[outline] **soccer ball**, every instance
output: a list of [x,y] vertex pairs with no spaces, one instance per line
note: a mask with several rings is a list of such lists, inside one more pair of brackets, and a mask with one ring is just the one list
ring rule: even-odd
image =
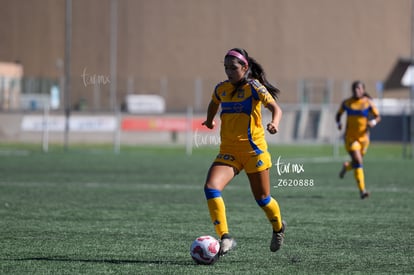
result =
[[190,249],[190,253],[192,258],[197,264],[202,264],[207,265],[214,264],[218,260],[219,256],[220,244],[218,240],[211,236],[205,235],[207,236],[201,236],[195,239],[192,244]]

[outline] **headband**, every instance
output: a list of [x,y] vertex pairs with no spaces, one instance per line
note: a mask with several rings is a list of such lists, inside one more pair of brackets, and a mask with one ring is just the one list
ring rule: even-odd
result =
[[226,56],[231,56],[235,57],[239,59],[245,63],[247,65],[249,64],[245,56],[244,56],[238,52],[234,50],[231,50],[227,52]]

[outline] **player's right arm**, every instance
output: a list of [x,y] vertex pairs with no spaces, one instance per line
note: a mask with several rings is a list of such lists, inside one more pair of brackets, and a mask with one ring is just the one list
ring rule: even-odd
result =
[[342,128],[341,117],[344,112],[345,111],[343,107],[344,103],[345,102],[341,103],[340,107],[337,112],[335,118],[338,130],[341,130]]
[[213,129],[215,125],[214,118],[217,113],[219,108],[219,104],[212,100],[211,100],[208,107],[207,114],[207,119],[201,124],[204,125],[209,129]]

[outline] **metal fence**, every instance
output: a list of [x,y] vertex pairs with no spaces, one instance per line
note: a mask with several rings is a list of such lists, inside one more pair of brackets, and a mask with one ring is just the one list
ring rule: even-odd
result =
[[[12,79],[0,76],[0,107],[2,111],[14,111],[18,110],[31,111],[41,110],[46,103],[54,109],[61,110],[68,106],[75,111],[111,111],[118,109],[125,111],[125,99],[128,94],[154,94],[162,96],[166,101],[166,112],[184,112],[190,105],[196,112],[205,112],[216,84],[223,79],[195,78],[171,78],[165,77],[153,78],[133,76],[121,76],[117,78],[116,83],[115,95],[111,95],[112,91],[110,84],[112,80],[109,76],[92,74],[85,69],[81,75],[71,75],[71,90],[64,92],[64,77],[56,78],[47,78],[26,76],[20,79]],[[283,104],[313,104],[322,105],[340,102],[345,97],[350,96],[350,81],[335,81],[331,79],[304,79],[296,80],[283,79],[272,82],[282,90],[279,101]]]

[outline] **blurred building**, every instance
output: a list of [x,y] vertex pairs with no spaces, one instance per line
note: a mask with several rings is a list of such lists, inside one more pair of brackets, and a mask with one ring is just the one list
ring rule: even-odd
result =
[[[106,110],[111,109],[111,83],[116,85],[116,105],[122,107],[127,94],[157,94],[165,97],[167,111],[181,111],[192,105],[196,111],[205,111],[215,84],[225,78],[222,61],[227,50],[234,47],[243,47],[264,66],[268,76],[282,91],[280,101],[286,104],[307,101],[313,103],[329,102],[336,103],[350,93],[349,85],[355,78],[365,81],[370,93],[375,97],[377,82],[384,81],[397,58],[410,56],[411,26],[411,0],[311,0],[118,0],[72,0],[71,89],[70,105],[75,109]],[[63,72],[65,53],[65,0],[0,0],[0,62],[12,62],[19,60],[24,70],[22,94],[49,93],[52,88],[60,87],[62,97]],[[116,38],[115,75],[111,75],[111,34]],[[405,90],[383,96],[403,98],[409,95]]]

